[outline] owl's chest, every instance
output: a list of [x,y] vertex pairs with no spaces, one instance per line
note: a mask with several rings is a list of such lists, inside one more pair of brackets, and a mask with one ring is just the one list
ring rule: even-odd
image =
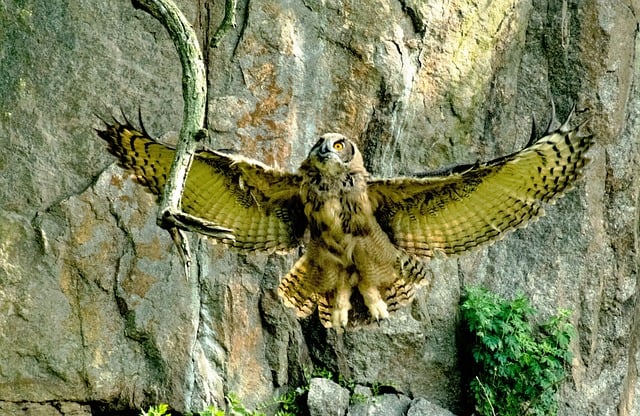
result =
[[330,245],[346,243],[350,239],[368,233],[370,220],[372,216],[366,193],[349,192],[347,193],[338,193],[334,195],[311,195],[305,207],[306,214],[309,222],[311,237],[317,239],[323,239]]

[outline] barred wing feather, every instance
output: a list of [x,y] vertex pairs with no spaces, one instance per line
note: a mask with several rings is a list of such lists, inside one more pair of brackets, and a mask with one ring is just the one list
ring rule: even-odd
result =
[[[260,162],[222,151],[202,150],[197,152],[187,178],[182,198],[182,208],[187,214],[207,220],[232,231],[235,239],[222,241],[241,250],[250,251],[262,250],[266,251],[287,250],[297,247],[306,227],[306,221],[298,193],[300,178],[296,175],[270,168]],[[103,130],[98,130],[98,135],[108,143],[108,150],[117,157],[119,165],[132,173],[139,182],[155,195],[161,195],[176,151],[171,147],[156,141],[147,134],[144,128],[136,129],[129,122],[121,123],[115,121]]]
[[521,151],[481,164],[460,166],[431,175],[410,178],[374,179],[369,182],[369,195],[377,220],[396,245],[411,253],[430,258],[437,254],[454,255],[484,244],[501,239],[510,231],[523,226],[544,214],[544,203],[549,203],[570,189],[582,174],[582,169],[588,161],[585,154],[593,143],[592,136],[583,132],[584,123],[573,129],[568,129],[568,120],[559,129],[548,131],[538,140],[533,140]]

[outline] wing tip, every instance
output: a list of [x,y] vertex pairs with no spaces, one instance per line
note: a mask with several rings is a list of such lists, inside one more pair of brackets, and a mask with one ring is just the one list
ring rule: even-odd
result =
[[121,117],[123,121],[112,115],[111,117],[112,121],[110,122],[98,114],[94,113],[95,117],[99,119],[104,125],[103,129],[98,128],[94,128],[98,136],[109,143],[114,143],[116,138],[126,131],[134,132],[138,132],[146,138],[154,142],[159,142],[151,135],[150,135],[144,125],[140,107],[138,110],[138,118],[140,127],[136,127],[129,119],[122,108],[120,108]]
[[560,123],[557,118],[555,104],[552,98],[551,103],[551,112],[550,119],[545,130],[542,134],[538,134],[537,124],[534,113],[532,116],[532,125],[530,138],[525,148],[528,148],[546,137],[557,133],[560,134],[575,134],[576,137],[589,139],[588,144],[592,143],[593,134],[589,131],[588,127],[592,117],[587,117],[576,126],[571,128],[572,121],[577,113],[589,112],[588,108],[583,109],[578,111],[576,103],[573,104],[564,122]]

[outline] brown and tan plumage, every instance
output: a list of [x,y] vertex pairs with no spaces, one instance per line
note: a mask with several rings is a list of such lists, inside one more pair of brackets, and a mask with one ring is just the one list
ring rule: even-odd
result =
[[[502,238],[509,232],[544,214],[543,206],[572,187],[588,160],[584,155],[592,143],[592,136],[582,133],[582,126],[570,130],[567,122],[552,131],[555,115],[546,132],[538,139],[534,130],[531,140],[523,150],[485,163],[462,165],[432,173],[387,179],[371,178],[364,168],[362,157],[355,144],[340,134],[332,133],[322,135],[296,173],[288,173],[232,153],[205,149],[197,153],[186,183],[182,199],[183,212],[231,230],[234,237],[222,242],[244,251],[286,251],[304,245],[306,251],[281,281],[278,291],[286,305],[294,309],[298,317],[308,316],[317,308],[324,327],[346,327],[355,289],[360,294],[371,316],[376,319],[387,318],[389,312],[411,301],[416,287],[426,282],[427,272],[422,261],[438,255],[455,255]],[[174,149],[153,139],[143,130],[138,132],[129,122],[115,122],[97,133],[108,143],[108,150],[117,157],[121,166],[133,173],[139,182],[156,195],[160,195],[174,157]]]

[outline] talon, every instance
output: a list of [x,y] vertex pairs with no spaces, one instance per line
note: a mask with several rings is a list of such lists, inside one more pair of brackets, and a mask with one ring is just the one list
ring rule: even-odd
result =
[[369,310],[372,317],[378,322],[382,319],[387,319],[389,316],[386,303],[381,299],[380,299],[375,302],[369,305]]
[[350,302],[351,291],[351,287],[347,286],[342,286],[337,289],[334,303],[334,307],[332,311],[332,326],[337,329],[342,328],[346,328],[348,321],[348,313],[352,306]]
[[388,325],[389,320],[388,316],[387,318],[383,318],[376,320],[376,321],[378,328],[381,328],[383,323],[386,325]]
[[332,312],[332,326],[338,329],[342,328],[346,328],[348,321],[348,314],[349,308],[335,308]]

